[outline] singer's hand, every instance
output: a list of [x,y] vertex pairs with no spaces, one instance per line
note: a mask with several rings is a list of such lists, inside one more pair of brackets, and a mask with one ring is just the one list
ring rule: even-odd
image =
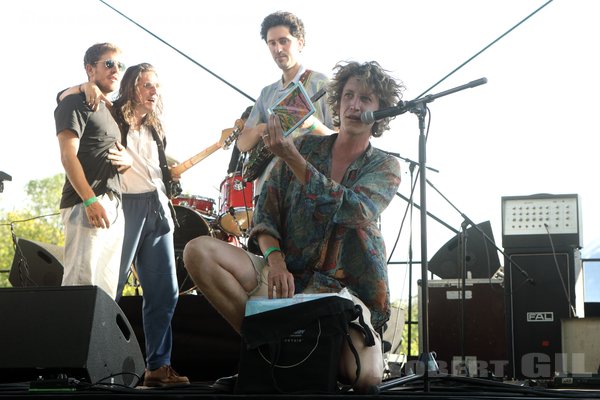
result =
[[275,115],[270,115],[269,118],[266,129],[262,136],[262,140],[272,153],[284,159],[288,156],[292,155],[297,152],[291,137],[283,138],[283,129],[279,117]]
[[305,183],[307,162],[299,152],[295,146],[291,137],[283,138],[283,130],[279,116],[271,115],[269,119],[265,133],[263,133],[262,138],[267,148],[275,155],[283,159],[293,172],[300,182]]

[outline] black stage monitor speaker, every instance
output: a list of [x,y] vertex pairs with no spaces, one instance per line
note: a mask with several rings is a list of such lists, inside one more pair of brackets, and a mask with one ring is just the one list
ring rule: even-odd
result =
[[0,314],[2,321],[0,332],[0,343],[2,347],[0,359],[0,382],[34,381],[40,377],[44,379],[73,378],[83,382],[135,386],[145,370],[145,363],[136,337],[122,310],[102,289],[94,286],[72,286],[52,288],[0,288]]
[[[466,269],[470,274],[470,278],[475,279],[484,279],[492,277],[496,272],[500,266],[500,262],[494,242],[493,232],[489,220],[476,225],[492,242],[487,241],[480,231],[473,227],[466,229],[466,254],[465,261]],[[428,264],[428,270],[443,279],[452,279],[461,278],[461,266],[459,242],[459,236],[457,235],[440,248],[436,254],[432,257]]]
[[[580,269],[579,257],[574,253],[530,253],[514,254],[511,250],[507,250],[511,257],[505,261],[505,280],[507,320],[507,336],[509,347],[509,376],[515,379],[552,379],[560,364],[561,342],[561,319],[571,318],[571,309],[576,305],[576,292],[580,292],[581,281],[578,277]],[[528,276],[523,275],[514,264],[524,271]]]
[[63,272],[63,247],[50,244],[33,241],[21,238],[17,238],[17,246],[9,275],[9,280],[13,287],[21,287],[60,286],[62,282]]

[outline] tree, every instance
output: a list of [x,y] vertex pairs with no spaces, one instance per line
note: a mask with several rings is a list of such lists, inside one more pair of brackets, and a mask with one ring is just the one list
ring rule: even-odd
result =
[[54,244],[60,246],[64,245],[64,235],[62,229],[62,224],[58,210],[62,187],[66,175],[61,173],[41,180],[32,180],[26,185],[27,201],[23,209],[0,214],[0,271],[5,272],[0,275],[0,287],[9,287],[8,275],[14,256],[14,238],[23,238],[40,242]]
[[[59,206],[65,174],[60,173],[53,176],[39,180],[33,180],[28,182],[25,188],[27,195],[27,201],[23,209],[8,213],[4,216],[0,213],[0,271],[5,272],[0,274],[0,287],[10,287],[11,285],[8,279],[15,252],[13,239],[21,238],[64,247],[64,236],[62,222],[59,212]],[[129,284],[125,286],[123,295],[135,295],[143,291],[132,277]]]

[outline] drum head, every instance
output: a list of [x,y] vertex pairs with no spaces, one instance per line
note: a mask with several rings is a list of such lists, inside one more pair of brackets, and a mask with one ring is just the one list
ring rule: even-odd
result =
[[174,244],[175,250],[183,251],[186,244],[193,239],[200,236],[212,236],[211,229],[200,213],[190,207],[174,205],[174,207],[177,220],[179,227],[176,223],[174,234]]
[[239,237],[243,235],[247,230],[251,221],[253,216],[253,209],[248,209],[241,207],[243,208],[235,208],[219,217],[219,224],[226,233]]

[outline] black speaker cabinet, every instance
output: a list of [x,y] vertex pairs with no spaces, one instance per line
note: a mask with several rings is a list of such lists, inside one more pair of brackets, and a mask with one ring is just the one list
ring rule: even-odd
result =
[[556,371],[560,369],[561,337],[561,319],[573,317],[573,311],[583,314],[583,282],[581,274],[581,263],[578,250],[574,250],[556,253],[544,252],[535,252],[517,253],[510,250],[504,250],[510,256],[505,262],[505,269],[507,316],[507,328],[509,363],[508,376],[515,379],[552,379]]
[[33,241],[21,238],[17,238],[17,247],[9,275],[9,280],[13,287],[21,287],[60,286],[62,282],[63,272],[63,247],[50,244]]
[[145,363],[136,337],[122,310],[103,290],[93,286],[73,286],[52,288],[0,288],[0,314],[2,321],[0,332],[1,353],[0,360],[0,382],[34,381],[41,377],[45,379],[55,379],[59,377],[67,377],[94,384],[99,382],[133,386],[139,382],[135,375],[143,376]]
[[[429,310],[429,342],[430,350],[436,353],[438,365],[442,372],[455,374],[485,377],[502,376],[506,360],[506,349],[504,291],[501,280],[495,279],[474,279],[466,280],[464,295],[466,301],[462,302],[462,281],[457,279],[431,280],[428,285]],[[464,356],[465,365],[461,364]]]

